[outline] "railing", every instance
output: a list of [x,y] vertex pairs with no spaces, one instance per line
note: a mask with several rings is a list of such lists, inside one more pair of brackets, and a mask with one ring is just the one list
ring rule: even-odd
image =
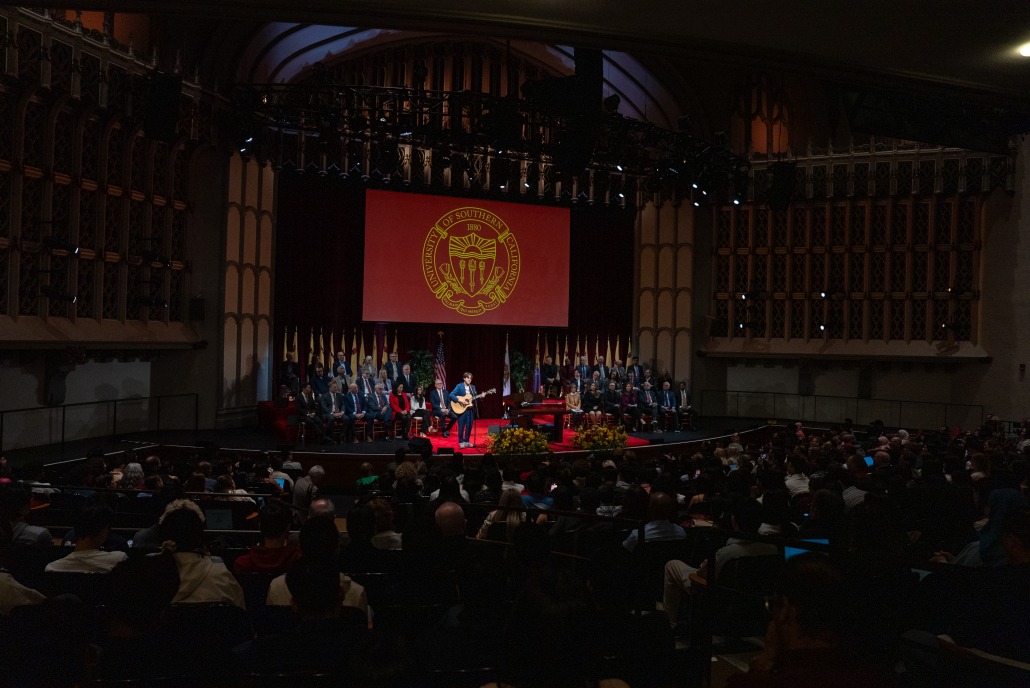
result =
[[46,406],[0,411],[0,451],[59,443],[63,449],[65,442],[100,437],[113,437],[123,434],[174,429],[196,430],[199,425],[199,399],[197,393],[188,393],[76,403],[50,407]]
[[957,426],[967,429],[979,427],[985,418],[983,405],[957,404],[938,402],[880,399],[861,399],[853,397],[821,395],[806,395],[772,392],[748,391],[702,390],[700,413],[704,416],[796,420],[821,423],[838,423],[849,417],[858,425],[865,425],[874,420],[881,420],[887,427],[934,428]]

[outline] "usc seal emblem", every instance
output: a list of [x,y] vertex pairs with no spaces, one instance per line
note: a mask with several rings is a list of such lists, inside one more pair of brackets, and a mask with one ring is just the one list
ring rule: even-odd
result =
[[478,207],[462,207],[451,210],[436,221],[427,234],[422,251],[422,265],[426,283],[437,299],[445,306],[465,316],[476,317],[503,304],[514,290],[519,277],[521,257],[517,241],[504,221],[494,213]]

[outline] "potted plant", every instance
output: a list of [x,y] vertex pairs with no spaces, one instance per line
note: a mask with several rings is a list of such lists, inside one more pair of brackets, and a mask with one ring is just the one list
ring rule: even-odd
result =
[[427,394],[434,387],[434,375],[433,354],[428,350],[424,349],[408,350],[409,362],[416,384],[422,385]]
[[546,434],[527,428],[511,428],[503,430],[499,433],[488,435],[487,445],[492,454],[509,456],[514,455],[527,455],[551,452]]
[[522,394],[526,392],[526,386],[533,369],[533,364],[531,360],[519,351],[515,350],[511,355],[510,360],[510,378],[514,386],[517,393]]

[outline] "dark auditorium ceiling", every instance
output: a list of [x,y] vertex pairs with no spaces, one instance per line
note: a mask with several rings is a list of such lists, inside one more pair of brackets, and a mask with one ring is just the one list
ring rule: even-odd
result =
[[217,22],[181,22],[171,17],[201,17],[224,20],[254,34],[260,22],[276,20],[384,28],[414,29],[480,36],[486,35],[629,51],[650,67],[686,70],[704,68],[704,62],[753,63],[809,75],[830,74],[859,82],[904,84],[959,88],[999,102],[1030,103],[1030,58],[1018,56],[1017,46],[1030,41],[1030,3],[1012,0],[984,3],[961,0],[866,0],[861,3],[832,3],[821,0],[655,0],[640,2],[616,0],[494,0],[478,2],[452,0],[296,0],[285,4],[279,0],[40,0],[16,4],[88,10],[103,9],[168,16],[168,27],[186,41],[227,40],[216,47],[224,51],[247,40],[234,43],[230,32],[213,28]]

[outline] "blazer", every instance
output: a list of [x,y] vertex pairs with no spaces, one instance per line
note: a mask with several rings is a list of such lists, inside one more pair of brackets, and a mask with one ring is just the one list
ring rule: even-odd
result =
[[402,373],[395,381],[394,388],[399,384],[404,384],[404,389],[407,394],[411,394],[415,391],[416,387],[415,379],[413,374],[405,375]]
[[445,414],[449,409],[447,402],[449,395],[445,387],[441,390],[434,387],[429,393],[428,402],[429,406],[433,409],[437,409]]
[[667,391],[663,390],[659,392],[659,406],[665,409],[675,410],[679,406],[677,394],[671,389]]
[[344,395],[344,407],[346,414],[352,418],[354,418],[356,414],[364,412],[365,408],[364,398],[362,394],[353,394],[349,392]]
[[376,383],[375,378],[371,377],[366,378],[362,376],[358,376],[354,381],[358,386],[358,393],[364,396],[374,392],[374,387]]
[[[332,412],[333,398],[333,393],[325,393],[320,399],[320,403],[322,408],[323,416],[329,418]],[[343,399],[341,393],[337,392],[335,395],[336,399],[336,408],[338,412],[346,413]]]
[[389,397],[391,407],[395,413],[403,413],[411,410],[411,403],[408,396],[405,392],[404,394],[390,394]]
[[313,392],[309,399],[305,399],[303,392],[296,397],[296,401],[299,412],[303,415],[307,415],[311,413],[319,414],[321,408],[319,403]]

